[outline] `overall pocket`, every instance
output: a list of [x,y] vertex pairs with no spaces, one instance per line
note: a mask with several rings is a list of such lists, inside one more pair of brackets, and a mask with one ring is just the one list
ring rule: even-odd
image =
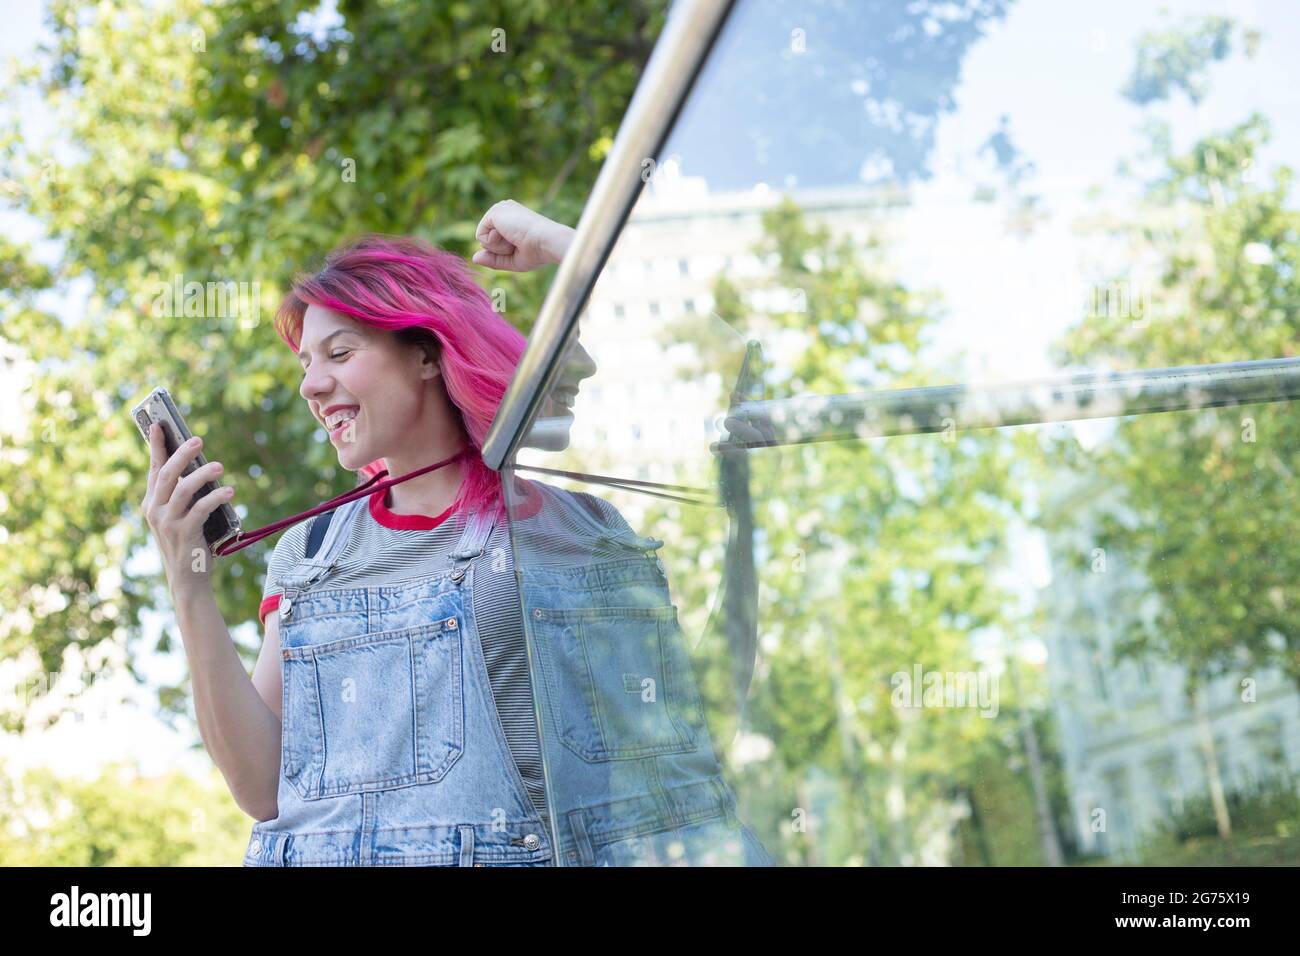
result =
[[571,609],[535,608],[531,612],[549,709],[563,744],[589,763],[693,751],[698,746],[696,729],[704,723],[674,605],[659,607],[592,607]]
[[437,621],[426,625],[283,649],[284,723],[281,766],[286,779],[305,800],[440,781],[463,752],[464,742],[461,632],[447,621]]

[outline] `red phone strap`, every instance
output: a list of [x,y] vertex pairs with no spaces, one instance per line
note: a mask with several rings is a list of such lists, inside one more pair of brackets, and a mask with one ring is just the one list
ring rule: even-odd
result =
[[214,549],[213,553],[219,556],[232,554],[284,528],[348,502],[445,466],[460,458],[464,457],[471,451],[471,446],[466,446],[446,459],[398,477],[381,481],[388,472],[382,471],[364,484],[302,513],[249,532],[240,532]]

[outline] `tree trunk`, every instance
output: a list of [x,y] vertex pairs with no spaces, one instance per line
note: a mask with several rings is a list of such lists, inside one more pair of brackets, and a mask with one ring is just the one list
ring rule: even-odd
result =
[[1189,696],[1195,713],[1200,745],[1202,751],[1208,784],[1219,836],[1223,839],[1228,839],[1231,835],[1231,822],[1225,795],[1221,773],[1208,718],[1202,705],[1202,695],[1198,692],[1192,692]]
[[979,854],[981,865],[988,867],[994,866],[994,862],[982,816],[979,810],[974,790],[971,786],[962,786],[958,792],[966,801],[970,811],[970,821],[975,844]]
[[[872,837],[870,791],[866,777],[866,740],[859,740],[859,722],[848,700],[842,666],[838,653],[834,626],[820,628],[827,638],[828,662],[831,680],[831,689],[837,717],[836,725],[839,735],[844,772],[848,786],[846,803],[850,806],[859,805],[862,809],[863,839],[859,839],[858,814],[848,814],[848,829],[850,844],[853,852],[863,849]],[[867,861],[872,865],[870,850]]]
[[1013,654],[1008,656],[1008,672],[1012,679],[1020,727],[1020,731],[1034,795],[1038,838],[1044,862],[1047,866],[1064,866],[1064,858],[1051,808],[1045,773],[1037,738],[1031,715],[1019,687],[1018,666]]

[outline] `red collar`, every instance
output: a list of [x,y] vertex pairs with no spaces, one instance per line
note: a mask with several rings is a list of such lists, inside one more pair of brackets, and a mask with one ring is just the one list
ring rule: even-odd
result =
[[[436,516],[397,513],[391,510],[388,500],[390,488],[386,488],[369,495],[369,512],[381,526],[396,530],[431,530],[438,527],[454,513],[454,508],[450,507]],[[540,492],[527,480],[516,477],[516,486],[522,493],[522,499],[517,503],[514,517],[519,520],[533,517],[541,510],[543,498]]]
[[390,489],[386,488],[369,495],[369,509],[371,514],[379,524],[394,530],[431,530],[443,523],[453,512],[455,506],[450,506],[443,512],[435,517],[422,514],[402,514],[391,511],[386,502]]

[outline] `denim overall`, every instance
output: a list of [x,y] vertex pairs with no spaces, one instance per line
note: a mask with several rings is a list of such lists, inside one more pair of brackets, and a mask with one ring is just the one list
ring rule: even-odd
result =
[[243,864],[247,866],[405,866],[552,865],[552,845],[547,829],[529,798],[497,718],[470,595],[492,521],[468,521],[444,570],[368,587],[330,588],[327,579],[355,521],[365,517],[366,497],[341,505],[315,558],[301,560],[281,581],[284,589],[279,607],[282,668],[282,757],[276,818],[254,824]]
[[615,528],[600,524],[570,493],[535,481],[545,504],[533,517],[512,520],[511,529],[531,658],[534,694],[541,723],[548,806],[557,843],[559,865],[692,865],[769,866],[776,865],[753,831],[738,819],[735,795],[724,778],[711,741],[700,696],[658,548],[665,541],[636,534],[625,523]]
[[[715,756],[661,561],[653,552],[663,541],[601,526],[562,489],[536,483],[546,502],[538,515],[511,524],[543,750],[549,819],[543,822],[527,794],[497,718],[471,600],[474,575],[493,520],[469,521],[444,570],[370,587],[332,588],[324,581],[347,540],[350,523],[363,517],[364,497],[339,508],[315,559],[304,559],[281,579],[280,628],[283,694],[282,759],[277,818],[254,824],[244,865],[774,865],[763,845],[737,817],[734,798]],[[573,534],[574,523],[591,525],[591,534]],[[559,530],[566,553],[555,558]]]

